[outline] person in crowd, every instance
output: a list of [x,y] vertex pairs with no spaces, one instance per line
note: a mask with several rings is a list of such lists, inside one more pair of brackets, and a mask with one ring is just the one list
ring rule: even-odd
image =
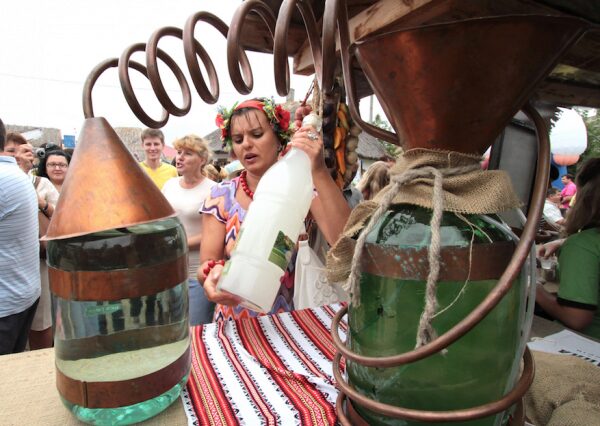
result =
[[17,162],[20,168],[26,173],[31,176],[37,176],[37,171],[35,165],[35,160],[34,147],[29,143],[25,143],[27,144],[20,145],[17,150],[16,157]]
[[[59,193],[53,184],[46,178],[32,174],[34,157],[32,145],[27,142],[23,136],[17,133],[8,133],[5,139],[17,148],[11,151],[14,155],[17,163],[23,172],[27,173],[36,191],[38,199],[38,224],[40,229],[44,228],[42,220],[47,224],[52,216],[59,197]],[[32,350],[52,347],[52,330],[51,301],[48,276],[48,267],[43,256],[44,252],[40,249],[40,266],[41,294],[29,334],[29,347]]]
[[543,218],[545,222],[551,230],[560,230],[561,226],[564,224],[565,220],[561,212],[559,207],[561,199],[560,193],[557,188],[550,187],[547,191],[547,195],[544,206],[543,211]]
[[30,328],[37,307],[40,294],[39,247],[37,218],[38,206],[36,193],[26,174],[20,170],[13,156],[16,150],[10,156],[5,150],[6,131],[2,120],[0,120],[0,248],[0,319],[0,355],[21,352],[25,349]]
[[[315,224],[313,219],[309,214],[309,219],[305,221],[305,227],[306,231],[305,235],[309,242],[309,244],[320,261],[324,264],[326,263],[326,257],[327,253],[331,247],[320,230]],[[358,170],[359,165],[358,163],[352,166],[347,164],[347,167],[352,168],[352,173],[348,176],[344,177],[344,186],[342,190],[342,194],[350,209],[356,207],[359,203],[363,201],[363,196],[361,192],[352,182]]]
[[224,180],[231,180],[239,176],[244,169],[244,167],[240,160],[233,158],[231,162],[226,165],[223,169],[226,173]]
[[5,138],[3,155],[8,156],[15,158],[18,146],[22,144],[27,142],[25,138],[21,135],[17,133],[11,132],[7,132],[9,133],[5,133],[4,138]]
[[6,151],[8,155],[13,156],[16,160],[18,165],[25,173],[29,173],[34,167],[33,163],[35,158],[33,152],[33,148],[21,134],[13,132],[6,133],[6,146],[8,147]]
[[48,178],[60,194],[67,172],[72,157],[61,149],[53,149],[51,150],[46,150],[45,156],[40,161],[38,168],[38,176]]
[[[328,242],[333,244],[341,234],[350,212],[348,205],[325,165],[322,139],[313,127],[302,127],[294,133],[289,126],[290,113],[280,105],[275,105],[272,99],[260,98],[244,101],[230,110],[222,109],[217,116],[217,124],[221,129],[221,139],[232,151],[233,156],[240,161],[245,170],[237,178],[216,184],[202,206],[203,220],[203,234],[201,246],[201,265],[198,271],[199,280],[203,285],[208,299],[216,303],[215,320],[222,320],[259,315],[258,313],[242,307],[237,296],[217,290],[216,286],[222,270],[221,260],[230,256],[241,225],[252,201],[257,185],[264,174],[278,159],[282,151],[291,139],[290,146],[305,151],[311,161],[311,169],[315,195],[310,208],[311,213]],[[292,256],[271,313],[293,310],[293,268],[295,256]]]
[[352,209],[362,201],[364,200],[363,195],[359,189],[354,186],[352,182],[358,170],[359,165],[357,161],[357,163],[353,165],[347,165],[348,168],[351,168],[352,172],[349,176],[344,178],[344,187],[342,191],[343,195],[347,202],[350,208]]
[[[13,154],[20,168],[30,177],[38,195],[38,207],[49,219],[52,215],[58,198],[59,193],[50,180],[45,177],[38,176],[34,172],[34,161],[33,146],[29,143],[25,141],[16,145],[16,150],[7,154]],[[8,133],[7,140],[10,135],[16,135]],[[13,140],[21,140],[19,139],[13,137]]]
[[[18,146],[16,154],[17,162],[23,171],[29,175],[38,197],[38,205],[39,211],[38,215],[40,230],[44,228],[42,220],[46,221],[46,227],[54,212],[55,207],[58,201],[59,193],[53,184],[47,178],[30,174],[33,167],[33,161],[34,157],[32,144],[27,143],[23,143]],[[41,293],[37,309],[32,323],[29,335],[29,347],[31,350],[40,349],[51,347],[53,342],[52,331],[51,299],[50,295],[48,273],[48,267],[45,260],[45,256],[40,256],[40,265]],[[40,254],[45,254],[41,250]],[[39,233],[42,236],[43,231]]]
[[377,161],[370,166],[362,177],[356,187],[362,192],[364,200],[370,200],[374,198],[376,194],[388,184],[390,180],[390,164],[384,161]]
[[220,182],[221,178],[219,170],[213,165],[211,164],[207,164],[204,168],[205,176],[215,182]]
[[49,218],[52,216],[56,202],[58,198],[58,192],[50,180],[45,177],[37,176],[34,172],[34,159],[33,146],[24,139],[20,134],[14,133],[8,133],[6,137],[7,142],[10,141],[12,145],[11,150],[6,152],[6,154],[14,157],[21,170],[29,176],[38,194],[38,209]]
[[560,247],[558,260],[559,270],[559,289],[557,297],[547,292],[540,283],[536,290],[536,302],[548,315],[560,321],[566,326],[600,339],[600,313],[598,309],[600,294],[600,158],[593,158],[586,161],[581,167],[577,175],[576,182],[578,189],[578,201],[568,213],[565,224],[566,239],[554,241],[540,247],[537,254],[542,257],[548,257]]
[[200,263],[200,246],[202,235],[202,218],[199,211],[205,199],[209,194],[211,189],[216,183],[204,175],[203,170],[210,158],[211,153],[205,140],[195,135],[189,135],[175,141],[173,145],[177,152],[176,157],[176,168],[180,176],[167,181],[162,188],[162,192],[176,212],[186,231],[189,254],[189,297],[190,325],[197,325],[211,322],[214,310],[214,304],[207,299],[202,288],[199,284],[196,274]]
[[224,180],[227,180],[228,176],[228,174],[225,168],[223,167],[221,167],[219,171],[219,179],[218,181],[220,182]]
[[141,132],[141,142],[145,157],[143,161],[139,163],[142,168],[159,188],[162,189],[163,185],[170,179],[178,176],[176,168],[170,164],[164,163],[161,158],[165,145],[163,132],[160,130],[147,128]]
[[560,194],[561,196],[561,203],[560,207],[562,211],[566,213],[570,206],[570,202],[577,192],[577,186],[573,180],[573,174],[567,173],[561,177],[561,182],[565,185]]
[[[39,302],[29,335],[29,346],[31,350],[40,349],[51,347],[53,343],[52,326],[51,297],[49,288],[48,267],[45,258],[45,247],[42,253],[41,250],[40,263],[41,293]],[[40,176],[30,176],[38,197],[38,203],[43,202],[43,207],[39,208],[39,220],[40,229],[44,229],[41,222],[45,218],[46,224],[45,229],[54,212],[59,196],[59,192],[49,180]],[[40,237],[46,232],[41,230]]]

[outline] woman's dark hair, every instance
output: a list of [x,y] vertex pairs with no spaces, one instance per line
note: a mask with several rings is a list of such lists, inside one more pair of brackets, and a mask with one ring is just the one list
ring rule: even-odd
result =
[[46,165],[49,156],[54,155],[63,157],[67,160],[67,164],[70,164],[71,158],[69,154],[64,151],[60,149],[52,149],[46,151],[46,155],[42,158],[40,160],[37,171],[37,176],[49,178]]
[[577,187],[576,200],[574,205],[569,211],[566,219],[565,234],[571,235],[588,228],[600,227],[600,158],[590,158],[582,165],[577,174],[575,182]]

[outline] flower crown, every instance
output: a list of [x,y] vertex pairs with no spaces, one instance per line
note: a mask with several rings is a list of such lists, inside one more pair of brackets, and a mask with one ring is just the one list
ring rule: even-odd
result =
[[231,123],[231,118],[235,111],[246,108],[256,109],[264,112],[267,117],[272,128],[284,145],[290,140],[293,133],[293,126],[290,126],[290,112],[284,108],[281,104],[276,104],[273,98],[258,98],[245,101],[240,104],[236,103],[229,109],[222,106],[219,107],[215,122],[221,131],[221,140],[224,147],[231,151],[232,143],[230,127]]

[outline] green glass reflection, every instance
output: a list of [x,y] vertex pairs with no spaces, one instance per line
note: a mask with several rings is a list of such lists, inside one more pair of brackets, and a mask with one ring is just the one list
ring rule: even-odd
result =
[[188,285],[186,281],[170,289],[151,295],[112,301],[75,301],[53,296],[55,322],[54,335],[56,360],[96,357],[106,354],[168,344],[188,337],[188,318],[189,306]]
[[172,404],[179,396],[187,381],[189,374],[186,374],[179,383],[166,392],[150,400],[124,407],[120,407],[116,409],[91,409],[72,404],[64,399],[63,402],[72,413],[83,422],[101,426],[112,426],[125,425],[139,423],[156,415],[164,410]]
[[[418,362],[387,369],[364,367],[351,361],[347,362],[348,382],[368,398],[391,405],[415,409],[440,411],[470,408],[500,399],[513,385],[519,368],[521,331],[525,298],[523,273],[518,281],[495,309],[476,327],[448,348],[447,353],[439,353]],[[415,349],[417,327],[424,305],[425,281],[400,280],[363,273],[360,281],[361,305],[349,307],[349,339],[352,350],[361,355],[374,356],[391,356]],[[390,210],[367,238],[366,242],[399,248],[423,248],[429,244],[431,237],[430,226],[431,210],[410,206],[398,206]],[[489,293],[496,284],[496,279],[464,282],[438,282],[437,293],[440,314],[432,322],[439,335],[450,329],[471,312]],[[442,247],[468,247],[471,243],[476,244],[513,240],[511,235],[501,227],[490,223],[481,216],[473,215],[458,216],[452,213],[444,213],[441,230]],[[357,410],[370,425],[418,425],[422,423],[390,418],[364,409],[355,404]],[[505,415],[500,415],[465,423],[469,425],[498,425],[505,421]]]
[[49,265],[55,268],[67,271],[95,271],[140,268],[176,259],[183,255],[187,252],[187,242],[184,230],[178,218],[169,218],[159,221],[122,228],[103,231],[67,239],[54,240],[48,245],[47,254],[47,261]]

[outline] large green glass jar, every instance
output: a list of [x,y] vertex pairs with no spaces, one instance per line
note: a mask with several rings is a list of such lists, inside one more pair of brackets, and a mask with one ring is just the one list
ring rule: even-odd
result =
[[[366,397],[389,405],[420,410],[435,411],[465,409],[498,400],[512,388],[518,375],[521,356],[524,350],[523,331],[525,322],[526,284],[527,275],[523,270],[507,295],[478,325],[444,351],[416,362],[389,368],[366,367],[348,359],[346,372],[349,384]],[[360,355],[375,357],[393,356],[415,349],[418,324],[425,302],[425,289],[428,270],[427,249],[431,240],[431,210],[410,205],[399,205],[391,208],[367,237],[362,257],[359,305],[350,304],[348,313],[350,350]],[[493,289],[513,254],[516,238],[498,218],[479,215],[460,215],[444,212],[441,225],[441,272],[437,288],[438,312],[432,323],[438,335],[443,334],[470,313]],[[416,425],[421,423],[386,417],[353,403],[355,410],[371,425]],[[465,423],[469,425],[500,425],[507,421],[507,412]]]
[[137,423],[155,415],[169,406],[179,395],[186,382],[190,370],[187,268],[187,247],[184,229],[176,217],[163,220],[48,242],[47,256],[54,311],[54,337],[58,390],[65,405],[83,422],[101,425],[117,425]]

